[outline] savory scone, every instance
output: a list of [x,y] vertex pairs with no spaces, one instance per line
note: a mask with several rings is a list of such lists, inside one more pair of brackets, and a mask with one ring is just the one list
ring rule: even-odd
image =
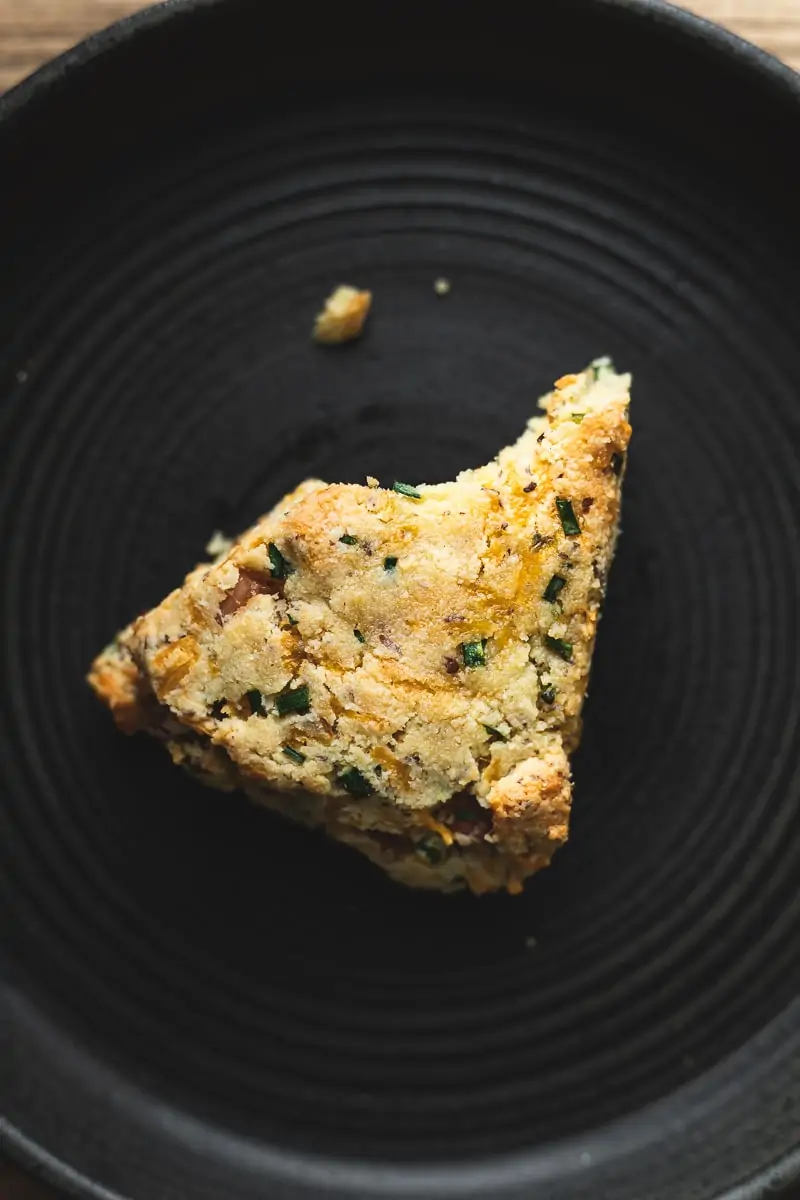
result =
[[242,788],[257,801],[355,847],[403,883],[427,888],[519,891],[525,877],[547,865],[568,834],[571,788],[568,754],[576,747],[603,591],[617,533],[626,452],[630,379],[600,359],[584,373],[562,377],[518,441],[481,469],[465,471],[452,483],[391,488],[305,481],[213,563],[200,566],[156,608],[135,620],[95,661],[88,679],[126,733],[144,728],[165,741],[174,760],[221,789]]

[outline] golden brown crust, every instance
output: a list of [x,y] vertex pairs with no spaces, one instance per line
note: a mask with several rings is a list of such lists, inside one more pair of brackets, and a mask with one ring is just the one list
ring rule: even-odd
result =
[[124,732],[130,734],[147,728],[150,722],[153,695],[142,674],[118,640],[109,646],[96,658],[88,675],[88,681],[97,695],[109,708],[119,728]]
[[603,590],[617,532],[623,459],[629,441],[629,379],[600,364],[579,375],[563,377],[521,439],[484,468],[463,472],[454,483],[397,490],[306,481],[241,538],[218,562],[199,567],[161,605],[139,618],[93,666],[90,682],[126,731],[153,725],[149,696],[174,725],[199,740],[173,754],[195,770],[242,785],[260,801],[309,824],[322,824],[399,879],[415,886],[519,889],[522,878],[545,865],[567,837],[571,791],[567,755],[576,744]]
[[518,764],[491,788],[488,799],[493,815],[493,829],[499,848],[513,855],[540,854],[548,862],[555,848],[567,839],[571,798],[571,788],[569,762],[560,742],[554,738],[552,747]]

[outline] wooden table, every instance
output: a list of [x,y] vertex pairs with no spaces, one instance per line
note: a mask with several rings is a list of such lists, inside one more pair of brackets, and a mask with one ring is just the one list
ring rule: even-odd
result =
[[[45,60],[57,54],[86,34],[146,6],[136,0],[0,0],[0,91],[14,84]],[[780,57],[800,71],[800,0],[694,0],[687,7],[730,28]],[[56,1200],[54,1193],[25,1177],[13,1168],[0,1164],[0,1200]]]

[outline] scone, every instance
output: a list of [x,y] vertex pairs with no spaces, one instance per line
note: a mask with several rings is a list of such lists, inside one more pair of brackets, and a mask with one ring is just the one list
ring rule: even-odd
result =
[[569,755],[577,743],[600,607],[617,533],[626,452],[630,379],[601,359],[585,372],[560,378],[521,438],[485,467],[463,472],[455,482],[429,486],[302,483],[215,562],[197,567],[177,590],[122,632],[93,664],[89,680],[125,732],[145,730],[164,740],[174,761],[222,789],[241,788],[255,800],[357,848],[401,883],[423,888],[520,891],[523,879],[547,865],[568,834],[571,792]]

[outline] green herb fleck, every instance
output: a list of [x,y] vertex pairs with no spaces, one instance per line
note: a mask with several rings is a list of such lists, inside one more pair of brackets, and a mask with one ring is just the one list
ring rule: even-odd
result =
[[289,625],[294,627],[298,625],[298,621],[293,617],[287,613],[287,618]]
[[383,565],[385,571],[393,571],[396,567],[398,562],[398,558],[394,556],[385,557]]
[[289,745],[283,747],[283,752],[285,756],[298,765],[302,764],[306,761],[306,757],[304,754]]
[[487,640],[486,638],[476,642],[464,643],[460,646],[465,667],[470,668],[482,667],[486,665],[486,658],[485,651]]
[[300,715],[307,714],[311,706],[308,685],[303,685],[293,689],[289,686],[285,687],[276,697],[275,704],[276,710],[279,716],[284,716],[294,712]]
[[441,837],[437,833],[432,833],[422,838],[416,845],[417,852],[421,855],[432,865],[437,865],[443,861],[446,856],[446,847]]
[[566,661],[571,661],[573,653],[573,645],[567,641],[547,635],[545,638],[545,643],[547,647]]
[[575,412],[571,414],[571,420],[577,424],[581,424],[586,414],[583,412]]
[[619,453],[614,453],[611,458],[611,469],[616,476],[620,476],[624,461],[624,456]]
[[282,554],[274,543],[268,543],[268,553],[273,577],[277,579],[285,579],[294,573],[294,568]]
[[356,639],[360,644],[365,644],[366,640],[364,636],[360,630],[354,628],[353,632]]
[[358,538],[350,534],[345,534],[338,540],[343,544],[350,546],[358,545]]
[[502,742],[507,742],[507,737],[502,732],[495,728],[488,725],[484,725],[485,730],[491,740],[498,740]]
[[549,706],[554,704],[556,697],[556,690],[553,685],[549,685],[546,687],[541,689],[539,693],[539,697],[542,703]]
[[415,499],[421,499],[422,497],[420,492],[415,487],[403,482],[395,481],[392,486],[392,490],[407,497]]
[[614,370],[614,365],[612,359],[608,357],[604,357],[594,361],[591,365],[593,376],[595,381],[601,378],[604,373],[612,373]]
[[266,711],[264,706],[262,694],[259,690],[254,689],[249,691],[245,694],[253,714],[265,716]]
[[341,787],[351,795],[358,797],[365,797],[371,794],[373,790],[369,782],[357,768],[351,767],[337,778]]
[[543,599],[548,602],[552,603],[556,601],[560,593],[567,583],[566,579],[555,573],[550,580],[543,594]]
[[558,497],[555,502],[564,533],[569,536],[573,536],[580,535],[581,531],[570,500]]

